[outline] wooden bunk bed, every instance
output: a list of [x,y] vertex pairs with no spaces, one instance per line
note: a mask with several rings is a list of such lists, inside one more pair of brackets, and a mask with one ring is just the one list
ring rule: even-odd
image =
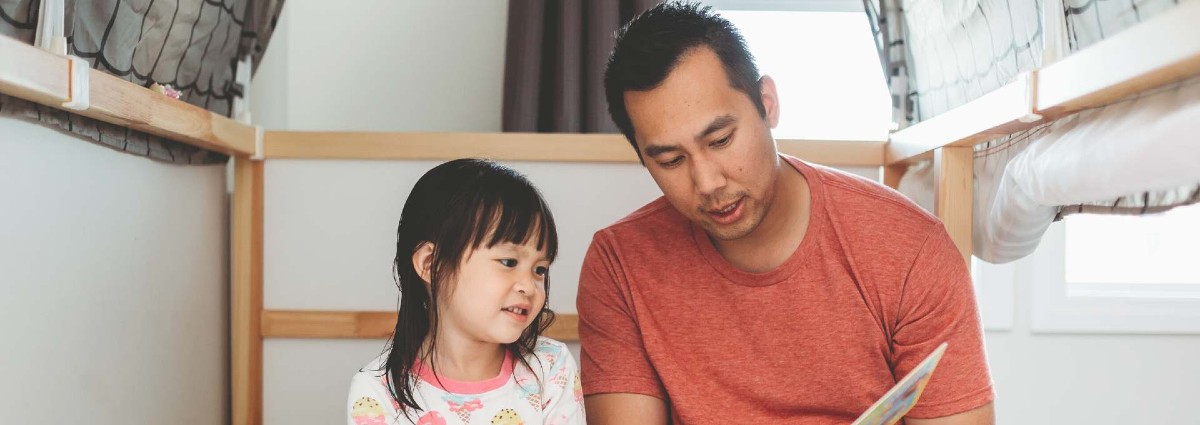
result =
[[[262,344],[264,338],[386,338],[395,322],[395,312],[267,310],[263,309],[263,168],[272,158],[413,160],[446,159],[475,156],[514,161],[581,162],[636,162],[636,158],[621,135],[482,133],[368,133],[276,132],[241,123],[99,72],[90,72],[82,80],[68,59],[0,35],[0,93],[58,108],[86,89],[91,105],[74,113],[232,155],[235,169],[231,230],[232,392],[233,424],[241,425],[262,423]],[[779,140],[781,150],[815,163],[839,166],[880,166],[884,183],[896,188],[903,170],[920,160],[933,159],[936,185],[936,210],[966,260],[971,260],[973,146],[1001,136],[1032,127],[1145,90],[1200,74],[1200,2],[1192,2],[1091,46],[1060,61],[1024,74],[1005,86],[964,105],[892,134],[889,142]],[[562,340],[577,341],[576,316],[563,314],[549,336]],[[1153,44],[1169,37],[1175,42]]]

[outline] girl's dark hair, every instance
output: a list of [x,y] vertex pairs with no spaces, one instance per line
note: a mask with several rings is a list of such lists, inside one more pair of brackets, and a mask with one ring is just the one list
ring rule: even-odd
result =
[[[489,247],[506,242],[523,244],[534,238],[539,249],[545,249],[549,261],[553,262],[557,254],[557,234],[552,214],[540,194],[527,178],[510,168],[483,159],[460,159],[444,163],[426,172],[415,184],[403,208],[398,226],[394,273],[400,293],[399,313],[384,369],[390,393],[401,406],[401,411],[422,410],[414,396],[414,367],[424,343],[428,338],[430,355],[436,351],[438,303],[439,296],[456,274],[466,253],[483,245]],[[546,303],[530,325],[515,342],[507,345],[506,350],[525,367],[532,369],[525,358],[535,350],[538,336],[554,321],[554,314]],[[415,251],[429,242],[434,248],[428,288],[414,267],[412,258]],[[550,279],[548,271],[543,282],[548,297]],[[435,363],[429,360],[426,366],[433,369]]]

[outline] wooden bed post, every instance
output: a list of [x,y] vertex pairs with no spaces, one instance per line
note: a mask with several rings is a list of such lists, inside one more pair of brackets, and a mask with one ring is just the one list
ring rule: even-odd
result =
[[885,164],[883,167],[882,180],[885,185],[893,189],[898,189],[900,183],[900,179],[907,170],[908,164],[898,163],[896,164]]
[[943,222],[949,234],[969,266],[972,254],[973,194],[973,146],[947,146],[934,150],[935,208],[936,214]]
[[246,157],[234,157],[234,191],[232,199],[231,240],[231,396],[233,425],[258,425],[262,423],[262,337],[260,325],[262,309],[263,245],[263,162],[251,160]]

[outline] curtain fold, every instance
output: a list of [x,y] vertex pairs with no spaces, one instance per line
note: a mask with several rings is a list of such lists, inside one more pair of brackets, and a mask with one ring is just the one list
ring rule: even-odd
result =
[[502,121],[504,132],[524,132],[615,133],[619,131],[609,118],[603,88],[603,71],[615,42],[614,33],[626,22],[638,13],[656,5],[659,1],[641,0],[566,2],[550,0],[510,1],[509,6]]

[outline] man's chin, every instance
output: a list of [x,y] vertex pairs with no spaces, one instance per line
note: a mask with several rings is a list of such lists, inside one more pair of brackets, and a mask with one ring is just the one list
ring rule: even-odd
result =
[[701,226],[711,238],[721,241],[733,241],[744,238],[752,234],[762,222],[761,210],[755,209],[748,209],[747,213],[739,220],[733,223],[725,224],[719,224],[707,219],[701,222]]
[[707,234],[712,238],[721,241],[731,241],[743,238],[750,234],[754,228],[746,223],[740,222],[727,225],[721,225],[710,222],[705,222],[702,226]]

